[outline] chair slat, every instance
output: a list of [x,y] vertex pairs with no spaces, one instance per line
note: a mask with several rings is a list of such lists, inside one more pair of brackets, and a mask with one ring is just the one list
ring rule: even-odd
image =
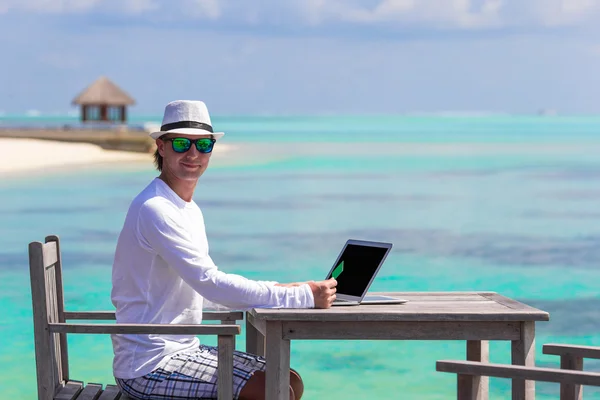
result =
[[[53,243],[55,247],[56,263],[54,269],[55,278],[54,283],[56,298],[56,312],[57,322],[65,322],[64,309],[63,283],[62,274],[62,265],[60,248],[59,237],[55,235],[45,237],[46,246],[51,245]],[[61,380],[68,381],[69,379],[68,356],[68,347],[66,334],[59,334],[57,341],[57,349],[59,349]]]
[[70,381],[55,395],[54,400],[73,400],[77,398],[78,394],[82,391],[83,383],[78,381]]
[[43,245],[44,268],[48,268],[52,266],[57,263],[58,259],[56,242],[50,242]]
[[46,294],[46,277],[44,263],[44,248],[42,243],[38,242],[30,242],[29,247],[30,279],[31,287],[34,330],[34,335],[38,397],[39,400],[52,400],[57,384],[55,379],[56,375],[54,371],[55,366],[53,362],[53,348],[51,336],[46,330],[48,322],[48,300]]
[[106,385],[105,389],[101,394],[98,400],[113,400],[124,399],[124,397],[121,397],[121,394],[119,389],[118,386],[114,385]]
[[83,390],[79,395],[76,400],[97,400],[100,395],[102,392],[102,385],[100,384],[92,383],[88,383],[84,388]]

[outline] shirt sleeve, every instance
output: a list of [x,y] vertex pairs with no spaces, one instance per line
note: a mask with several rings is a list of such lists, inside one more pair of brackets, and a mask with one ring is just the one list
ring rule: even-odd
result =
[[156,203],[147,202],[140,209],[138,217],[138,232],[149,247],[167,262],[167,264],[177,272],[185,282],[210,302],[220,304],[233,309],[264,308],[314,308],[314,300],[311,289],[308,284],[290,288],[276,286],[271,282],[253,281],[238,275],[225,273],[219,270],[207,253],[207,249],[200,248],[199,244],[194,242],[190,234],[178,220],[180,216],[177,211]]

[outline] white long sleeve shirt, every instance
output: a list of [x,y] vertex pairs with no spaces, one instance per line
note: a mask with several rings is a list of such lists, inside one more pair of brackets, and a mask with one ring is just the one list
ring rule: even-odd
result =
[[[182,199],[163,181],[156,178],[134,199],[128,211],[123,228],[119,236],[113,265],[111,298],[116,310],[116,323],[187,324],[201,324],[204,299],[234,309],[242,310],[255,307],[270,308],[314,308],[314,300],[311,289],[307,284],[291,288],[274,286],[274,282],[252,281],[238,275],[224,273],[218,269],[210,257],[203,216],[195,201],[187,202]],[[129,335],[112,335],[114,355],[113,370],[115,377],[129,379],[142,376],[154,370],[162,359],[173,353],[198,347],[198,337],[183,335]]]

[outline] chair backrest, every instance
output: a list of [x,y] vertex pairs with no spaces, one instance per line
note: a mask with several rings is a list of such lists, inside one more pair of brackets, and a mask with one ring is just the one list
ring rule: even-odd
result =
[[68,360],[66,334],[50,333],[48,327],[49,323],[65,322],[61,259],[59,241],[58,236],[49,236],[45,238],[45,243],[33,242],[29,244],[30,279],[31,284],[36,364],[38,394],[39,400],[52,400],[55,394],[68,380]]

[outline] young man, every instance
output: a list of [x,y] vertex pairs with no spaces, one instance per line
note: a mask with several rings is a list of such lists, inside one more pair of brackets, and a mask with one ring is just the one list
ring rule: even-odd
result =
[[[274,282],[254,281],[220,271],[210,257],[202,212],[192,199],[198,180],[208,166],[214,144],[224,133],[214,133],[205,103],[198,101],[174,101],[166,106],[161,130],[150,135],[156,142],[155,162],[160,174],[132,201],[117,243],[112,276],[113,287],[111,297],[116,310],[117,323],[201,324],[204,299],[235,309],[246,309],[254,307],[329,308],[335,298],[336,280],[315,282],[280,284]],[[201,345],[196,336],[174,335],[113,335],[114,360],[113,369],[117,384],[132,399],[217,399],[217,348]],[[234,352],[234,397],[241,399],[263,399],[265,360],[261,357],[240,352]],[[304,390],[300,375],[292,371],[290,378],[290,399],[300,399]]]

